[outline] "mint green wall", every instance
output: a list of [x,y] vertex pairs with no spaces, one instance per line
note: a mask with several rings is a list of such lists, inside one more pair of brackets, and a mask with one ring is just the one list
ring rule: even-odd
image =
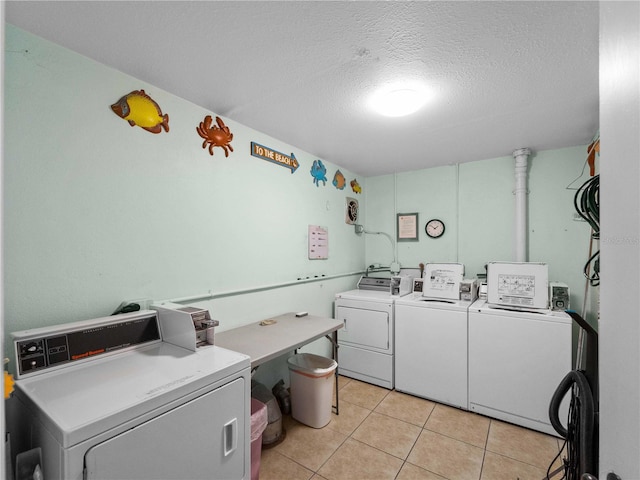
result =
[[[213,158],[203,147],[195,128],[211,111],[6,24],[5,60],[4,243],[5,332],[109,315],[122,300],[144,298],[162,300],[281,283],[316,275],[335,275],[361,270],[364,263],[364,242],[344,220],[345,196],[355,197],[347,182],[356,177],[343,168],[348,186],[340,192],[330,183],[338,166],[325,162],[328,182],[316,187],[308,170],[317,157],[225,118],[233,135],[234,152],[226,159],[222,149],[216,147]],[[303,310],[332,317],[333,294],[354,287],[357,275],[205,302],[224,329],[289,311]],[[113,113],[109,106],[129,91],[143,88],[170,117],[170,132],[155,135],[128,124]],[[307,230],[309,224],[327,226],[329,233],[329,260],[307,260]],[[252,140],[286,154],[294,153],[301,165],[296,172],[249,155]],[[357,180],[366,191],[364,177]]]
[[[395,237],[395,214],[418,212],[419,216],[419,242],[401,242],[397,245],[398,259],[402,267],[415,267],[421,262],[459,262],[465,265],[466,275],[471,278],[484,271],[484,265],[490,261],[513,261],[514,189],[514,158],[510,155],[498,158],[398,174],[368,178],[367,186],[365,227],[369,230],[383,230]],[[581,313],[584,288],[583,266],[588,256],[590,227],[584,222],[575,220],[573,203],[574,189],[578,187],[589,177],[581,175],[586,158],[586,145],[550,151],[534,152],[529,158],[529,224],[528,261],[549,263],[550,280],[566,282],[570,287],[572,308]],[[382,239],[367,237],[366,263],[388,263],[387,249]],[[424,232],[425,223],[432,218],[440,218],[446,225],[445,235],[439,239],[428,238]]]
[[[572,305],[576,311],[581,312],[585,279],[582,272],[588,255],[590,236],[590,229],[587,223],[576,219],[573,201],[576,190],[565,188],[578,176],[586,158],[587,146],[544,152],[533,158],[531,167],[530,198],[530,233],[529,252],[532,261],[546,261],[550,267],[550,281],[564,281],[569,283],[577,300]],[[588,178],[588,166],[585,176],[571,185],[577,189]],[[593,251],[599,249],[596,241]]]
[[[418,241],[406,241],[396,242],[397,257],[403,268],[418,268],[419,263],[434,262],[456,262],[457,243],[454,241],[457,236],[456,222],[457,200],[456,166],[446,166],[386,176],[367,178],[366,230],[386,231],[396,240],[396,213],[418,213],[419,224]],[[367,264],[380,263],[388,265],[387,254],[389,250],[388,241],[379,237],[366,236]],[[440,218],[446,223],[445,236],[438,240],[428,239],[424,231],[424,224],[430,218]]]
[[490,261],[512,261],[514,257],[513,252],[514,205],[515,199],[513,192],[515,184],[514,175],[514,159],[510,156],[474,162],[460,166],[460,252],[459,261],[465,264],[467,275],[471,277],[485,272],[484,265]]

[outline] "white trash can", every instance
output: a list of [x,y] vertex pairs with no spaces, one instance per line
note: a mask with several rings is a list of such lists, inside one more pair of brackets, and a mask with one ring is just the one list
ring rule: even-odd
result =
[[332,407],[332,394],[334,386],[335,371],[338,365],[336,361],[322,356],[306,353],[294,355],[288,358],[288,365],[290,372],[291,406],[292,417],[303,424],[316,428],[321,428],[327,425],[331,419]]

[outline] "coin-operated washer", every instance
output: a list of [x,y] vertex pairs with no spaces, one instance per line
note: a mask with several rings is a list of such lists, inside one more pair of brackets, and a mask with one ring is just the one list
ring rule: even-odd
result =
[[[137,312],[13,333],[13,340],[18,366],[15,394],[19,429],[13,437],[15,453],[40,447],[42,454],[42,472],[45,479],[117,479],[140,480],[200,478],[244,479],[250,476],[250,360],[248,356],[212,345],[197,346],[193,311],[171,314],[167,308]],[[176,340],[189,340],[183,347],[170,342]]]
[[477,286],[475,280],[467,280],[463,279],[464,265],[456,263],[427,263],[421,290],[397,300],[395,306],[396,357],[395,366],[396,389],[400,391],[464,409],[468,408],[467,316],[469,308],[477,296]]
[[[549,310],[548,266],[543,263],[521,262],[489,262],[487,275],[488,287],[487,299],[475,302],[469,309],[468,327],[469,369],[469,410],[552,435],[557,434],[550,421],[549,404],[558,385],[572,369],[572,319],[566,312]],[[559,419],[568,419],[569,398],[565,397],[559,406]]]

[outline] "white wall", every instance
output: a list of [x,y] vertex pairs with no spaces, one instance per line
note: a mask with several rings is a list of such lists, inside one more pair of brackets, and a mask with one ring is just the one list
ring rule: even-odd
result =
[[600,2],[600,72],[601,178],[601,259],[602,271],[599,349],[600,359],[600,478],[604,479],[612,470],[624,480],[640,479],[640,269],[640,166],[640,4],[636,2]]

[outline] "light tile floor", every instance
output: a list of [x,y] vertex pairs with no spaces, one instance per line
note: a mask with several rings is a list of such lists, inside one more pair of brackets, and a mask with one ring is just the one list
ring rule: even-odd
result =
[[[384,480],[540,480],[544,478],[548,467],[562,446],[561,440],[538,432],[419,398],[344,377],[339,377],[340,401],[340,415],[333,414],[331,422],[324,428],[316,429],[304,425],[294,420],[288,415],[282,418],[287,437],[279,446],[262,450],[260,480]],[[552,467],[552,471],[560,465],[559,459]]]

